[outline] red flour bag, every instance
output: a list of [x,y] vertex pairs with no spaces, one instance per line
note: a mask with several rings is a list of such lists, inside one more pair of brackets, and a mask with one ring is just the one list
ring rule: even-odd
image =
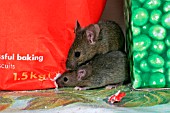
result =
[[0,0],[0,63],[0,90],[30,90],[39,89],[54,88],[55,86],[53,80],[57,73],[62,73],[66,70],[65,63],[69,49],[74,40],[74,27],[77,19],[83,27],[91,23],[94,23],[98,21],[105,5],[106,0]]

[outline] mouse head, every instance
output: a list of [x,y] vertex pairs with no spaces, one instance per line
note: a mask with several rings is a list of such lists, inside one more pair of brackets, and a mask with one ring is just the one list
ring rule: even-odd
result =
[[96,44],[99,39],[100,28],[98,24],[92,24],[84,28],[81,28],[81,27],[78,21],[77,21],[75,29],[75,38],[74,42],[71,47],[69,51],[69,52],[66,64],[67,69],[75,69],[81,64],[89,60],[96,55],[97,51],[98,48],[97,48]]
[[69,71],[65,72],[62,76],[57,79],[56,82],[59,86],[60,87],[68,86],[69,87],[73,87],[81,85],[82,82],[83,84],[83,80],[87,79],[91,73],[91,69],[90,66],[83,66],[76,71]]
[[77,82],[76,77],[76,73],[77,75],[76,71],[68,71],[64,73],[56,80],[56,84],[57,83],[59,87],[70,86],[76,86],[77,83],[76,80]]

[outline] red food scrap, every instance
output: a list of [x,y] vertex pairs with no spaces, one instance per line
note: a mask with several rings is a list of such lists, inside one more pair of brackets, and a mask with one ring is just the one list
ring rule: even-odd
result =
[[116,102],[120,102],[125,95],[126,97],[126,93],[124,92],[120,92],[120,89],[117,93],[112,95],[108,98],[108,102],[112,104]]

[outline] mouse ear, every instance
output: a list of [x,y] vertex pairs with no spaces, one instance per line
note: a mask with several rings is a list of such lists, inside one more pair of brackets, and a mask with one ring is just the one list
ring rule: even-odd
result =
[[91,25],[87,28],[86,32],[86,36],[89,43],[90,44],[94,45],[99,38],[100,28],[98,24],[93,24],[95,25]]
[[81,30],[81,27],[77,19],[74,31],[74,33],[79,32],[77,31]]
[[86,70],[84,69],[79,69],[77,72],[77,80],[80,81],[84,79],[86,74]]

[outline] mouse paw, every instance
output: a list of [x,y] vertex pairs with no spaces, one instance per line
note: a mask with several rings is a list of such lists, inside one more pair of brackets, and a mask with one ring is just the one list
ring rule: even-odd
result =
[[118,87],[117,86],[117,85],[109,85],[104,88],[108,90]]
[[115,89],[119,86],[123,84],[123,82],[120,82],[120,83],[112,85],[108,85],[104,88],[109,90],[114,88],[115,88]]
[[77,86],[73,89],[78,90],[87,90],[89,88],[85,87],[79,87]]

